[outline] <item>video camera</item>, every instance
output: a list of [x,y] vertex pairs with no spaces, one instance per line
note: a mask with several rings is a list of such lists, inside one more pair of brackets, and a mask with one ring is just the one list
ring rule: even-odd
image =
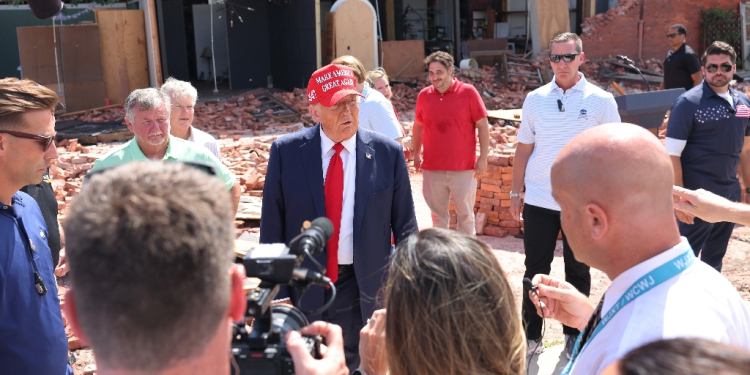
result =
[[[232,356],[232,375],[252,375],[287,375],[294,374],[293,361],[285,346],[285,337],[288,332],[294,330],[298,331],[309,324],[304,313],[312,315],[325,311],[332,303],[336,296],[336,289],[332,281],[319,272],[299,267],[306,255],[324,273],[326,269],[313,258],[321,253],[333,232],[333,224],[323,216],[303,225],[303,232],[292,240],[288,247],[283,244],[263,244],[252,249],[241,259],[237,260],[244,265],[247,276],[260,279],[260,283],[252,288],[247,296],[246,318],[250,317],[254,318],[252,330],[247,332],[244,323],[233,327]],[[316,311],[307,312],[291,306],[271,304],[281,285],[291,285],[301,292],[297,301],[297,307],[303,294],[313,284],[331,287],[332,295],[330,301]],[[302,336],[307,342],[310,354],[315,358],[320,358],[320,349],[321,337]]]

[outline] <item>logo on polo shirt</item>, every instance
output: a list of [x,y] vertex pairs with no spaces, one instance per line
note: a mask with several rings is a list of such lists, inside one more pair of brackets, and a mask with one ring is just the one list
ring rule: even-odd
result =
[[585,109],[581,109],[579,113],[578,119],[587,119],[587,110]]

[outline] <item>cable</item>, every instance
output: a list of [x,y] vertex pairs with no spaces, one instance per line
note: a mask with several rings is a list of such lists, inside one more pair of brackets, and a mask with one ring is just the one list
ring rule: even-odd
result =
[[321,265],[310,253],[308,250],[309,249],[304,249],[306,256],[307,254],[308,259],[310,259],[319,270],[321,273],[325,274],[326,270],[326,268]]
[[529,370],[531,361],[534,355],[540,344],[542,344],[544,336],[546,332],[546,320],[544,314],[543,309],[541,306],[541,300],[536,289],[535,289],[533,290],[532,290],[536,295],[539,300],[540,304],[540,310],[542,314],[542,318],[543,326],[542,333],[541,337],[534,348],[534,349],[531,356],[530,354],[527,364],[527,372],[526,370],[527,375],[529,374]]
[[316,315],[321,313],[325,311],[330,308],[337,295],[336,288],[333,282],[329,282],[329,287],[331,288],[332,294],[330,300],[323,306],[317,310],[309,311],[304,310],[300,307],[301,305],[300,301],[304,294],[304,292],[300,294],[295,304],[304,314],[309,315]]

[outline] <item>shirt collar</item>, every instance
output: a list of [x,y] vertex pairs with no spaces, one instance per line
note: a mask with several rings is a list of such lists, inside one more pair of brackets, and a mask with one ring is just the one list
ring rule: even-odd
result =
[[[321,139],[321,149],[323,157],[330,152],[335,144],[323,131],[321,123],[320,131]],[[350,154],[354,155],[356,150],[356,132],[353,136],[348,139],[341,142],[344,147]]]
[[[587,81],[586,82],[585,76],[582,72],[578,72],[580,78],[578,82],[568,90],[584,91],[585,86]],[[557,89],[563,90],[557,84],[554,78],[554,76],[552,82],[551,81],[552,86],[551,86],[553,91]]]
[[[721,96],[714,91],[707,83],[705,79],[704,79],[702,83],[703,87],[702,86],[703,94],[703,98],[708,98],[712,96],[721,97]],[[729,93],[733,100],[733,102],[736,97],[738,97],[738,95],[731,85],[729,85],[728,90]]]
[[[131,148],[131,153],[133,161],[144,161],[149,160],[142,151],[139,146],[136,138],[134,137],[130,142],[127,147]],[[164,156],[161,160],[177,160],[178,156],[173,154],[177,151],[172,146],[177,142],[175,137],[169,134],[168,146]]]
[[605,299],[602,310],[604,312],[608,311],[611,306],[624,294],[633,283],[651,271],[673,259],[685,252],[691,248],[686,238],[681,236],[681,241],[676,246],[632,267],[616,277],[605,294]]

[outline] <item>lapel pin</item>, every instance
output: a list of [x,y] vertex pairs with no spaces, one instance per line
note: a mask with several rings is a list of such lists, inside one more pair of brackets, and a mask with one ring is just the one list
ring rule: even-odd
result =
[[367,159],[371,159],[372,157],[370,153],[365,153],[365,155]]

